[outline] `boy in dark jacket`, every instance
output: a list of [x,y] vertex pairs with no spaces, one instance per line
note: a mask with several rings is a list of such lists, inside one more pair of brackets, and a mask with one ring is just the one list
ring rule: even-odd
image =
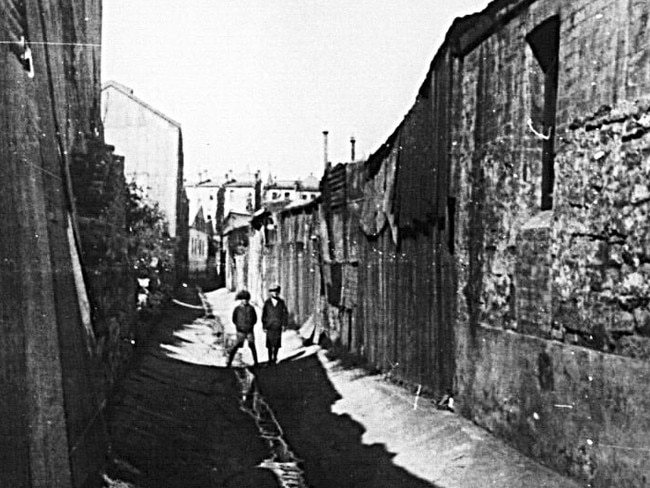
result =
[[269,289],[271,297],[266,300],[263,307],[262,318],[262,322],[263,328],[266,333],[266,344],[269,355],[269,364],[277,363],[277,357],[279,349],[281,345],[281,338],[282,330],[288,326],[288,310],[284,301],[279,297],[280,285],[274,285]]
[[232,320],[236,327],[236,333],[237,335],[236,342],[229,354],[227,367],[230,367],[237,351],[247,341],[252,353],[255,365],[258,365],[257,353],[255,345],[255,340],[253,330],[257,320],[256,312],[253,306],[249,304],[250,296],[249,291],[243,290],[236,295],[236,299],[241,300],[241,302],[233,311]]

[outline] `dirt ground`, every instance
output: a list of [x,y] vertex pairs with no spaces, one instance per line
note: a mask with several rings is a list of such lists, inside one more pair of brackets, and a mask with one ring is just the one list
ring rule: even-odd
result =
[[[439,410],[436,404],[384,379],[330,358],[316,346],[304,348],[297,331],[285,331],[279,364],[250,368],[253,359],[248,348],[241,351],[232,368],[225,368],[227,342],[235,327],[229,322],[235,296],[224,289],[208,293],[216,318],[211,320],[195,313],[181,319],[163,321],[110,409],[109,423],[113,442],[113,469],[107,472],[107,487],[116,488],[252,487],[373,488],[467,488],[493,486],[508,488],[575,487],[580,486],[531,460],[453,412]],[[255,329],[260,361],[266,361],[263,332]]]

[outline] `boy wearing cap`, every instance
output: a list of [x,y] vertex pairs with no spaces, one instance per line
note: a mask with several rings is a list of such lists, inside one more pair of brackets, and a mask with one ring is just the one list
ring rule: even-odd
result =
[[255,325],[257,321],[257,316],[254,307],[249,303],[250,295],[249,291],[243,290],[236,295],[236,299],[241,301],[239,305],[233,310],[232,320],[236,327],[236,342],[229,354],[227,367],[230,367],[237,351],[247,341],[252,353],[255,365],[257,366],[258,362],[253,331]]
[[269,291],[271,295],[264,303],[262,314],[262,322],[263,328],[266,333],[266,344],[269,356],[269,364],[277,363],[277,357],[279,349],[281,345],[281,337],[282,331],[288,324],[288,310],[284,300],[279,297],[280,290],[280,286],[276,284],[270,287]]

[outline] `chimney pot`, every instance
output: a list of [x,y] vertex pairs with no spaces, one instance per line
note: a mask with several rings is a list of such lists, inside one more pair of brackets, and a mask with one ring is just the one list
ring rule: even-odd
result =
[[323,130],[324,142],[324,164],[326,168],[327,166],[329,161],[328,160],[328,132],[326,129],[324,132]]

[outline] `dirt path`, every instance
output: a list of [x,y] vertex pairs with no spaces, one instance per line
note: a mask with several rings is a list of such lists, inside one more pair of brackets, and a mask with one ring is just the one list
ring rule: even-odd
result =
[[[235,327],[228,323],[234,302],[233,294],[221,289],[209,295],[217,318],[210,320],[178,311],[165,318],[110,409],[110,425],[115,457],[127,467],[139,487],[174,488],[248,487],[317,488],[461,488],[496,486],[503,488],[578,488],[577,484],[536,463],[458,415],[438,410],[430,400],[414,397],[411,392],[358,369],[343,369],[338,362],[329,360],[318,347],[303,348],[298,333],[289,330],[283,338],[279,364],[247,369],[252,362],[250,351],[244,349],[232,369],[224,368],[226,359],[224,343]],[[265,361],[264,334],[255,330],[261,361]],[[130,473],[121,468],[122,480]]]
[[[341,397],[328,378],[327,373],[316,354],[313,352],[295,360],[281,362],[274,367],[260,370],[256,376],[261,393],[273,410],[283,430],[289,444],[301,458],[307,484],[314,488],[336,488],[343,487],[366,488],[430,488],[438,486],[424,480],[393,463],[393,455],[381,444],[365,444],[362,437],[365,430],[362,424],[355,421],[348,415],[339,415],[332,412],[332,407]],[[379,410],[382,405],[375,405]]]
[[[109,424],[113,449],[112,456],[117,460],[108,476],[133,482],[140,488],[212,488],[276,487],[280,486],[272,472],[257,466],[269,456],[268,446],[262,438],[251,416],[241,408],[242,393],[241,384],[234,370],[187,362],[176,357],[185,346],[188,350],[188,355],[202,357],[205,362],[219,355],[212,349],[214,342],[205,321],[192,322],[198,317],[177,313],[176,320],[167,320],[160,324],[137,366],[123,383],[120,392],[113,400],[109,410]],[[204,339],[198,342],[188,342],[182,335],[198,334]]]

